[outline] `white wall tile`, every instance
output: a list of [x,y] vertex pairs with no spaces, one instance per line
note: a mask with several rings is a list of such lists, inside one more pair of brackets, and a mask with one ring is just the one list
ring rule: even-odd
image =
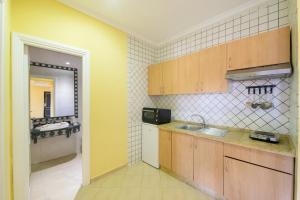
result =
[[139,40],[132,36],[129,36],[128,39],[128,118],[128,160],[130,165],[135,163],[141,159],[141,114],[142,108],[148,106],[152,107],[155,106],[147,94],[147,69],[148,65],[155,62],[156,53],[155,48],[148,44],[144,42]]
[[[290,79],[274,79],[272,80],[237,82],[231,82],[231,87],[229,92],[225,94],[210,94],[188,95],[180,95],[151,97],[157,106],[162,107],[171,108],[176,119],[187,120],[192,113],[197,112],[202,114],[207,118],[209,122],[213,124],[233,126],[243,128],[259,129],[269,131],[287,133],[289,132],[289,120],[280,122],[276,121],[273,115],[279,114],[286,117],[283,119],[289,119],[289,101],[286,101],[289,96],[285,95],[290,85]],[[209,47],[229,41],[272,30],[288,25],[287,14],[287,0],[271,0],[259,6],[246,10],[241,13],[229,18],[225,20],[225,24],[220,22],[195,32],[197,49]],[[278,87],[274,91],[276,95],[273,100],[276,108],[266,112],[254,110],[250,110],[245,107],[245,103],[248,99],[245,88],[247,85],[272,83],[276,83]],[[170,55],[164,55],[158,54],[157,61],[164,61],[168,57],[177,58],[177,53]],[[180,49],[183,39],[179,39],[157,49],[159,49],[176,44]],[[188,35],[184,40],[189,39]],[[194,51],[188,50],[189,53]],[[288,88],[283,89],[284,86]]]
[[[156,63],[192,53],[201,49],[209,47],[245,37],[272,30],[289,25],[288,0],[270,0],[270,1],[244,11],[238,14],[206,27],[185,36],[169,42],[158,47],[153,47],[129,35],[129,68],[128,72],[129,80],[129,112],[130,122],[128,126],[128,137],[129,163],[132,164],[141,159],[141,110],[143,106],[154,106],[172,109],[172,115],[175,119],[182,120],[190,120],[189,116],[195,112],[201,114],[206,118],[208,123],[213,124],[275,132],[286,133],[290,133],[290,88],[292,79],[277,79],[253,81],[230,82],[228,93],[210,94],[184,95],[159,96],[149,98],[147,95],[147,66],[151,63]],[[269,111],[257,110],[253,110],[245,107],[245,102],[250,100],[245,87],[249,85],[259,85],[262,84],[275,84],[278,86],[274,89],[273,102],[275,107]]]

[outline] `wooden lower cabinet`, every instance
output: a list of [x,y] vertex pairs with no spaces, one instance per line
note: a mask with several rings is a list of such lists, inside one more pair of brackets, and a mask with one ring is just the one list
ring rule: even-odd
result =
[[171,131],[161,130],[159,132],[159,158],[160,166],[169,170],[171,170],[172,158],[171,160],[172,154],[172,135]]
[[290,174],[294,174],[294,158],[292,157],[280,155],[264,151],[243,147],[236,145],[228,144],[224,144],[224,156],[237,159],[237,160],[241,160],[246,162],[251,163],[268,168],[283,172]]
[[293,180],[294,161],[289,158],[255,150],[228,144],[210,139],[197,137],[183,133],[164,130],[160,129],[159,140],[159,160],[162,167],[171,171],[179,177],[193,184],[200,189],[218,198],[224,198],[227,200],[293,200],[293,189],[294,185]]
[[201,138],[194,138],[194,183],[201,188],[213,194],[217,194],[217,196],[223,196],[223,143],[207,139]]
[[227,200],[293,200],[293,176],[289,174],[277,171],[241,161],[226,157],[224,157],[224,195]]
[[173,132],[172,133],[172,171],[177,175],[189,181],[193,181],[193,136],[190,135]]

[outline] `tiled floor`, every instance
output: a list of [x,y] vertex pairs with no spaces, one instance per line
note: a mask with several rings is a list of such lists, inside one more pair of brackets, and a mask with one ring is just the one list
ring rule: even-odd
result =
[[170,176],[164,172],[151,167],[144,163],[141,162],[131,167],[126,167],[101,178],[92,183],[88,186],[82,187],[76,196],[76,200],[211,200],[212,198],[202,193],[188,185]]
[[[66,158],[68,162],[62,162],[62,159],[59,159],[43,163],[39,166],[35,166],[35,170],[39,170],[32,173],[30,179],[30,200],[73,200],[81,185],[82,181],[82,175],[81,155],[78,155],[71,160]],[[58,165],[53,166],[54,162]]]

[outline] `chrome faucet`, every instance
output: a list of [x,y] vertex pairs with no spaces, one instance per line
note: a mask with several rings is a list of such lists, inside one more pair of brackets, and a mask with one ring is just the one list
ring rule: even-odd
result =
[[190,117],[192,121],[193,116],[194,117],[199,117],[202,121],[202,123],[199,123],[203,125],[203,128],[206,128],[206,123],[204,117],[199,114],[192,114]]

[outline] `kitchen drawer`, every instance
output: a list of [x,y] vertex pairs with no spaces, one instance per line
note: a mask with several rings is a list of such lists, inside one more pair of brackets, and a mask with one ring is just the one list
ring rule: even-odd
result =
[[230,200],[293,200],[293,175],[288,174],[270,169],[245,162],[225,157],[224,160],[224,195],[225,199]]
[[224,156],[230,157],[233,158],[240,160],[269,168],[283,172],[290,174],[294,174],[294,158],[292,157],[285,156],[267,152],[262,151],[249,148],[241,147],[236,145],[224,144]]

